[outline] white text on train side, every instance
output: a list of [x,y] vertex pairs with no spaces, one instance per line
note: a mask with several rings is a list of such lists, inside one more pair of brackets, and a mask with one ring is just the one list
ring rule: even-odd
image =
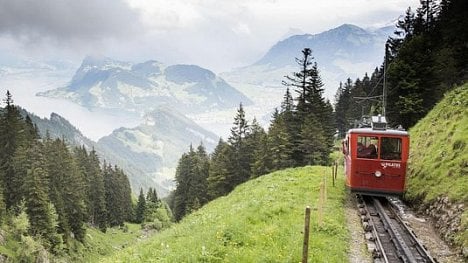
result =
[[400,163],[396,163],[382,162],[381,165],[383,169],[386,169],[387,167],[396,168],[401,168],[401,164]]

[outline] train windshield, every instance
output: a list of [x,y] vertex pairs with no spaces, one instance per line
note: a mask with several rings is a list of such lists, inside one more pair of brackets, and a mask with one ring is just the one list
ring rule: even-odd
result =
[[379,141],[378,137],[368,136],[358,136],[357,149],[357,157],[359,158],[376,159],[378,156],[378,149]]
[[402,145],[402,141],[401,138],[382,137],[381,140],[381,159],[388,160],[401,160]]

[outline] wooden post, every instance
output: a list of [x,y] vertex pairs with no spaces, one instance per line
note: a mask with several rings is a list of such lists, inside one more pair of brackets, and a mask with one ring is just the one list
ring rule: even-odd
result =
[[323,202],[325,206],[327,199],[327,178],[325,175],[324,180],[324,193]]
[[332,168],[332,182],[334,188],[335,186],[335,175],[334,166],[335,168],[334,163],[331,168]]
[[307,263],[308,261],[308,254],[309,238],[310,220],[310,208],[308,205],[305,210],[305,214],[304,233],[303,248],[302,263]]
[[335,172],[334,177],[336,180],[337,175],[338,165],[338,161],[335,161]]
[[324,185],[322,181],[320,184],[320,192],[318,206],[318,225],[320,226],[322,225],[323,209],[323,205],[324,189]]

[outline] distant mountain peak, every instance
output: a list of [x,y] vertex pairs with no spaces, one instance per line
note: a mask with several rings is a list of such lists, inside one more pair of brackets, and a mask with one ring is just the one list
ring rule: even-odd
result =
[[203,112],[216,109],[225,109],[235,107],[242,101],[246,106],[252,104],[251,100],[226,82],[211,71],[196,65],[189,65],[183,64],[167,66],[155,60],[151,60],[137,64],[123,62],[100,56],[87,56],[67,86],[49,91],[38,93],[39,96],[46,96],[62,98],[66,98],[89,108],[99,108],[137,112],[143,114],[161,105],[172,105],[184,113]]
[[94,56],[89,55],[84,58],[82,63],[80,67],[81,70],[83,70],[91,68],[98,68],[102,69],[117,68],[129,69],[131,67],[131,63],[115,60],[108,57],[99,55],[100,56]]

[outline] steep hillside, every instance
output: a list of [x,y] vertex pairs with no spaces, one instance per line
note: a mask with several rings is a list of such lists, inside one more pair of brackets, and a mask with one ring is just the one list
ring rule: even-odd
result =
[[[178,160],[183,153],[188,150],[190,144],[196,146],[202,143],[208,151],[213,150],[218,138],[216,135],[204,129],[183,115],[169,108],[161,107],[145,115],[145,123],[133,128],[121,128],[116,130],[111,134],[100,139],[97,148],[99,151],[103,152],[108,160],[126,169],[132,175],[136,175],[130,177],[134,192],[138,192],[140,187],[146,190],[149,185],[157,184],[166,188],[165,191],[158,191],[160,196],[165,196],[169,189],[173,188],[173,179]],[[139,177],[148,179],[137,181]],[[141,170],[143,174],[137,175]]]
[[348,237],[342,205],[345,193],[342,179],[337,183],[337,187],[327,186],[328,198],[324,205],[323,224],[318,226],[318,204],[320,183],[324,175],[331,174],[327,167],[303,167],[305,168],[288,169],[263,176],[239,186],[229,195],[216,200],[190,215],[173,227],[153,237],[141,245],[129,247],[110,258],[105,259],[100,262],[301,262],[304,219],[304,210],[307,205],[312,206],[309,256],[316,262],[347,262]]
[[51,113],[50,118],[41,118],[23,109],[21,111],[22,116],[28,115],[31,119],[33,123],[37,125],[39,132],[41,137],[45,138],[47,135],[51,138],[62,138],[66,140],[68,144],[78,146],[84,145],[89,151],[97,144],[86,137],[74,126],[65,118],[55,113]]
[[468,83],[447,93],[442,101],[424,118],[414,127],[410,130],[411,142],[409,173],[406,198],[422,202],[424,208],[436,221],[440,231],[449,242],[468,248],[468,214],[465,209],[468,205]]

